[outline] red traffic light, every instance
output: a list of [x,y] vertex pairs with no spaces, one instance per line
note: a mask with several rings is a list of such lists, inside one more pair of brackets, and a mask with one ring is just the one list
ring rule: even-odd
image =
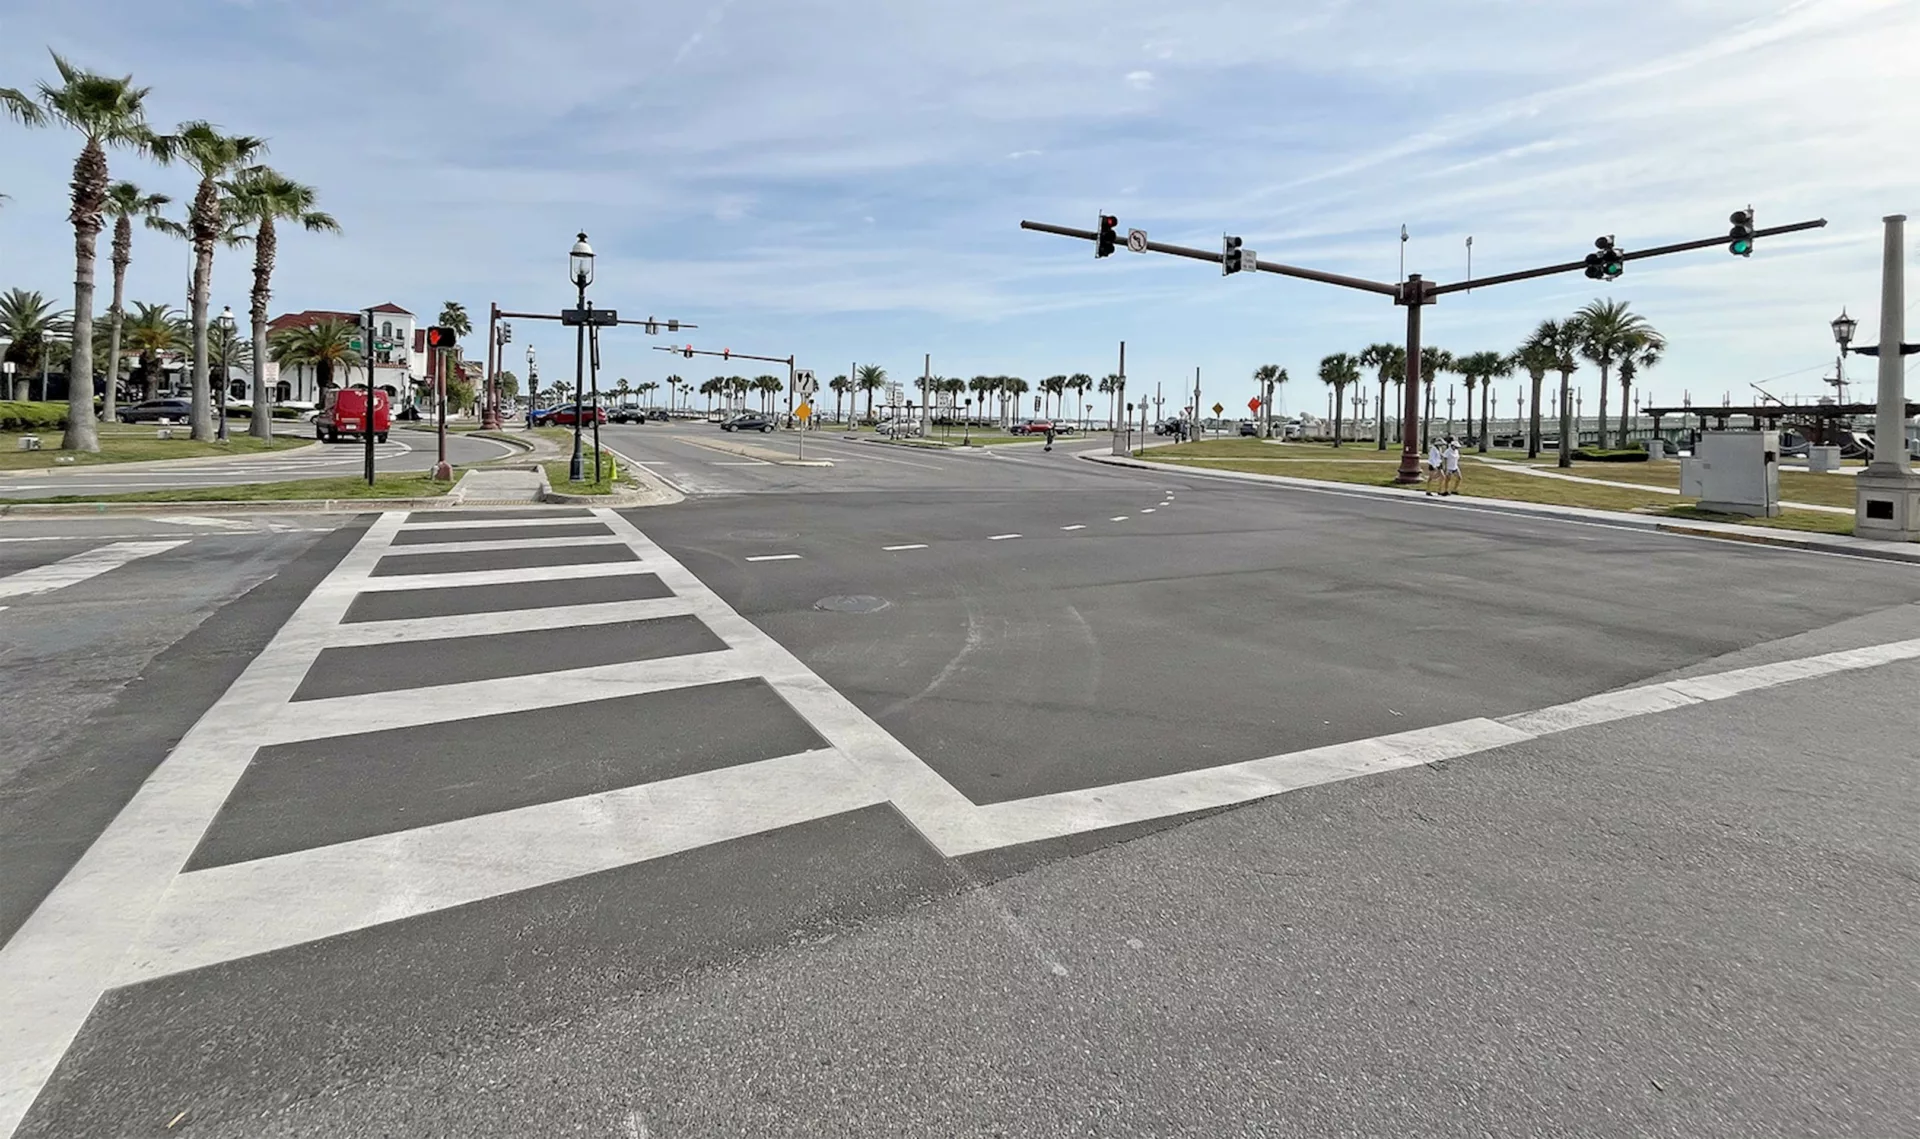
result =
[[683,350],[683,355],[688,358],[690,358],[694,355],[694,351],[691,345],[687,345]]
[[430,326],[427,332],[427,343],[430,348],[440,349],[451,348],[457,345],[457,337],[451,329],[440,326]]
[[1118,223],[1117,216],[1101,214],[1099,218],[1099,227],[1096,242],[1096,258],[1109,256],[1115,250],[1117,238],[1116,228]]

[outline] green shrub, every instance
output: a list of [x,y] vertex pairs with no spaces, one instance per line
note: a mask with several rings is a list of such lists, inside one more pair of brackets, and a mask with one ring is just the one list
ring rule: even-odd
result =
[[1642,462],[1647,460],[1648,452],[1642,447],[1637,448],[1604,450],[1583,448],[1574,451],[1572,457],[1577,460],[1599,462]]
[[272,418],[277,419],[293,420],[298,418],[300,413],[299,409],[288,407],[281,407],[277,406],[272,409]]
[[67,403],[63,402],[0,401],[0,431],[48,431],[62,429],[66,426]]

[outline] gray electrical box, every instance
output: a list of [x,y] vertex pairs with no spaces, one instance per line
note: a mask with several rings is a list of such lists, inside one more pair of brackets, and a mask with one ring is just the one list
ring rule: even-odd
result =
[[1704,433],[1699,440],[1692,472],[1698,479],[1699,508],[1715,512],[1756,516],[1776,516],[1782,511],[1779,502],[1779,433],[1774,431],[1726,431]]

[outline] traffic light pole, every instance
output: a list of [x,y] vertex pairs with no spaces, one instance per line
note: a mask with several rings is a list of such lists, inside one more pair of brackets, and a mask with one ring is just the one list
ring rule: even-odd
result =
[[[1387,296],[1407,308],[1407,356],[1401,462],[1395,477],[1396,484],[1413,485],[1421,480],[1419,448],[1420,424],[1420,366],[1421,308],[1435,303],[1441,295],[1585,269],[1585,259],[1443,285],[1427,281],[1415,273],[1399,285],[1262,260],[1256,263],[1255,270]],[[1617,255],[1622,263],[1726,244],[1729,237],[1718,236]],[[1220,264],[1225,262],[1223,252],[1147,241],[1142,250]],[[1021,229],[1099,242],[1100,234],[1095,231],[1022,220]],[[1754,239],[1825,227],[1825,218],[1751,231]],[[1196,397],[1195,420],[1199,410]]]

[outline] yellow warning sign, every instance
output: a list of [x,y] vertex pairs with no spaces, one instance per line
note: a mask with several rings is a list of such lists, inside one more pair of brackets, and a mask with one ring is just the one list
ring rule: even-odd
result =
[[795,413],[796,417],[803,421],[809,420],[812,414],[811,407],[809,403],[802,403],[796,408]]

